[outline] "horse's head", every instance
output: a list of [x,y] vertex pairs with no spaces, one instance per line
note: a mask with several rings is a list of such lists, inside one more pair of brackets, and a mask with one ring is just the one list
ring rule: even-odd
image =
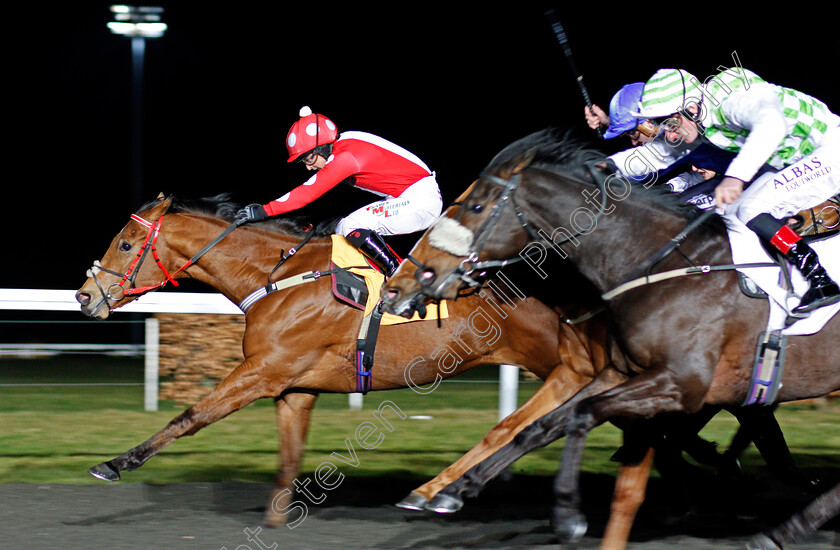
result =
[[[132,216],[129,222],[112,241],[110,246],[101,260],[95,261],[87,273],[88,279],[76,293],[76,297],[85,315],[98,319],[106,319],[112,309],[119,307],[135,299],[148,287],[158,287],[171,278],[159,262],[156,245],[160,227],[160,219],[170,206],[172,198],[165,198],[162,193],[153,204],[148,205]],[[145,261],[151,257],[153,261]]]
[[417,307],[432,300],[455,299],[463,288],[477,286],[490,270],[503,266],[517,256],[534,235],[516,200],[516,191],[534,155],[534,151],[528,151],[482,174],[426,233],[410,253],[409,258],[413,265],[406,261],[386,284],[383,294],[386,309],[395,314],[411,316]]

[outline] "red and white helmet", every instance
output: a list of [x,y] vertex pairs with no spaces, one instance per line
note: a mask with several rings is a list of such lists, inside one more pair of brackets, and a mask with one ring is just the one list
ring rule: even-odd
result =
[[293,124],[287,135],[286,144],[290,156],[287,162],[292,162],[302,155],[320,145],[332,143],[337,140],[337,128],[333,121],[326,117],[312,112],[308,106],[304,106],[300,110],[299,114],[301,118]]

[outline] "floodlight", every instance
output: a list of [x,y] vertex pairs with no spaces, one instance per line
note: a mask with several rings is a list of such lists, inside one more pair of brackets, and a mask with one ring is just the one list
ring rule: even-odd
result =
[[113,33],[135,38],[153,38],[162,37],[168,26],[161,21],[161,15],[164,11],[163,7],[147,6],[113,5],[109,8],[114,15],[114,21],[107,23],[108,27]]

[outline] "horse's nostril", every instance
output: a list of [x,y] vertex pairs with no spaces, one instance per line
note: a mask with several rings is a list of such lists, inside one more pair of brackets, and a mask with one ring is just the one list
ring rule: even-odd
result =
[[384,293],[383,298],[386,303],[392,303],[398,300],[400,295],[400,291],[396,289],[387,289]]
[[91,296],[89,294],[82,292],[77,292],[76,295],[76,299],[80,304],[84,306],[89,304],[91,300]]

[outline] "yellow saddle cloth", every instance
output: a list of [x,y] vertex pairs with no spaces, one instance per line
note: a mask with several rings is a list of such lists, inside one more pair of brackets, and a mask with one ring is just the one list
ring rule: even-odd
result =
[[[356,266],[368,266],[368,261],[360,251],[348,242],[343,235],[334,235],[331,236],[333,245],[331,260],[338,267],[346,268]],[[364,279],[368,292],[368,297],[365,307],[365,316],[369,315],[380,299],[380,291],[385,279],[384,275],[375,269],[362,268],[360,269],[349,269],[350,272],[360,276]],[[439,306],[432,304],[428,305],[425,319],[420,317],[416,312],[410,319],[384,312],[380,325],[388,325],[425,320],[429,320],[448,317],[448,310],[446,302],[442,301]]]

